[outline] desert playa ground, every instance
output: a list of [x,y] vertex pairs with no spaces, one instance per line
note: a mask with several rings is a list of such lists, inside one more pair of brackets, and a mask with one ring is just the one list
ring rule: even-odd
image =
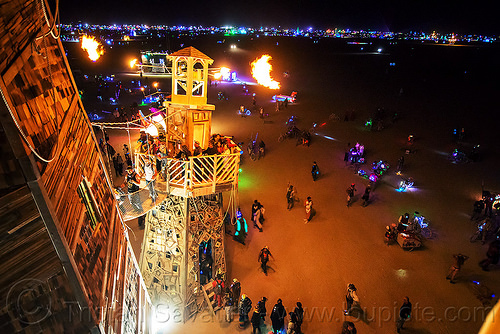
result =
[[[236,51],[229,51],[229,41],[223,44],[192,41],[193,46],[215,59],[214,66],[231,66],[250,92],[245,95],[242,83],[224,83],[209,88],[209,102],[216,105],[211,132],[234,136],[236,142],[247,142],[256,135],[266,143],[266,156],[254,162],[244,152],[239,188],[239,204],[248,222],[252,200],[257,199],[267,208],[262,233],[250,225],[246,245],[235,243],[229,234],[226,239],[227,279],[240,279],[242,290],[255,304],[263,295],[268,298],[267,309],[269,315],[276,300],[281,298],[287,311],[292,311],[297,301],[301,301],[306,311],[303,333],[340,333],[343,320],[354,321],[359,333],[395,333],[395,321],[404,296],[408,296],[413,305],[412,319],[405,324],[405,333],[476,333],[487,311],[478,297],[476,281],[498,293],[500,270],[496,266],[486,273],[476,264],[484,258],[488,246],[468,241],[476,226],[470,220],[474,201],[480,198],[482,189],[500,191],[497,125],[498,102],[495,98],[493,74],[498,73],[498,67],[492,60],[499,51],[450,46],[396,45],[371,45],[347,47],[343,44],[288,39],[259,41],[247,39],[239,43]],[[385,226],[396,221],[402,213],[418,211],[429,220],[436,237],[423,241],[423,247],[410,252],[396,244],[388,246],[384,243]],[[392,167],[378,182],[367,207],[361,207],[361,196],[368,182],[343,161],[345,148],[357,142],[364,144],[368,169],[372,161],[385,159]],[[251,83],[249,62],[265,53],[273,57],[273,75],[283,86],[278,92],[288,94],[293,90],[298,91],[298,103],[276,113],[271,97],[277,92]],[[203,313],[185,324],[169,324],[164,332],[181,333],[220,333],[251,332],[238,329],[236,314],[233,323],[226,323],[220,311],[215,319]],[[291,138],[278,144],[277,137],[286,130],[285,122],[292,115],[297,116],[299,129],[309,129],[314,122],[319,125],[309,147],[299,146]],[[465,151],[481,143],[483,160],[474,163],[452,164],[447,157],[459,144]],[[356,284],[362,311],[346,318],[343,313],[347,283]],[[414,177],[415,188],[403,193],[395,191],[402,178],[394,173],[397,160],[403,154],[405,158],[404,175]],[[445,279],[454,254],[460,252],[469,256],[454,286]],[[244,118],[235,113],[240,105],[251,106],[253,92],[257,102],[270,115],[264,121],[255,114]],[[363,124],[382,106],[387,114],[382,131],[368,131]],[[259,250],[267,245],[274,256],[269,276],[263,274],[257,261]],[[292,210],[287,211],[285,196],[288,182],[294,185],[300,200]],[[311,195],[317,213],[309,224],[304,224],[303,200]],[[346,207],[345,188],[354,182],[358,191],[351,208]],[[461,144],[451,142],[453,127],[465,127],[466,136]],[[309,171],[314,160],[321,168],[321,177],[314,183]],[[411,133],[415,138],[411,154],[405,154],[406,139]],[[115,135],[116,146],[125,141],[123,133]],[[229,101],[217,100],[218,91],[224,91]],[[389,116],[398,112],[399,118],[393,125]],[[332,113],[340,115],[340,122],[328,119]],[[168,79],[159,79],[164,88],[170,84]],[[352,120],[343,121],[346,112],[351,112]],[[141,240],[140,231],[136,229],[137,241]],[[267,316],[266,325],[270,331],[270,322]]]

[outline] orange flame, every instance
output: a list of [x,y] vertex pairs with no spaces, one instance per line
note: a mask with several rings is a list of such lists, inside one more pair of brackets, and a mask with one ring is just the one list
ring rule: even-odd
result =
[[272,69],[272,65],[268,63],[272,58],[271,56],[266,54],[255,60],[251,63],[251,67],[252,75],[260,85],[270,88],[275,90],[280,88],[280,83],[272,79],[270,75]]
[[93,37],[91,36],[83,35],[81,41],[81,47],[82,49],[87,51],[89,58],[94,62],[98,60],[99,58],[103,53],[102,45]]
[[231,77],[230,76],[230,69],[226,67],[221,67],[219,71],[214,73],[214,79],[219,80],[223,79]]

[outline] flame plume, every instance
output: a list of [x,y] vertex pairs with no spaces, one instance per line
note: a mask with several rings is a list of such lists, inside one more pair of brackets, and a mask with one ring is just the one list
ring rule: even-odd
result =
[[91,36],[84,35],[81,39],[81,47],[82,49],[87,51],[89,58],[94,62],[98,60],[99,58],[103,53],[102,45],[93,37]]
[[259,84],[269,88],[275,90],[280,88],[280,83],[272,79],[270,75],[272,69],[272,65],[268,62],[273,58],[271,56],[266,54],[255,60],[251,63],[251,67],[252,75]]

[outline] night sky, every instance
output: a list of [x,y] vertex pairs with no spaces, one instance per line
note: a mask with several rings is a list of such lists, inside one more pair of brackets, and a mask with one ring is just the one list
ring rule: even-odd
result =
[[239,1],[180,1],[158,0],[154,1],[104,0],[75,1],[61,0],[60,9],[62,23],[80,22],[94,24],[121,24],[125,23],[146,24],[223,26],[224,25],[257,27],[264,26],[281,26],[287,28],[302,28],[325,29],[332,28],[369,29],[404,32],[421,30],[427,32],[434,30],[444,33],[449,32],[498,35],[500,31],[500,21],[498,17],[497,0],[482,0],[466,2],[460,1],[410,1],[406,0],[390,1],[358,1],[352,0],[298,1],[267,0]]

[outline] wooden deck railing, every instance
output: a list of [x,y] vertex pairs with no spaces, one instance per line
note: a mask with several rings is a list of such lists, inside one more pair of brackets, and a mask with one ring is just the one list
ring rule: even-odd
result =
[[[171,158],[167,159],[164,170],[158,171],[157,182],[167,182],[167,192],[176,195],[186,197],[193,197],[228,190],[237,181],[240,158],[240,150],[236,147],[235,153],[224,154],[205,156],[197,156],[191,157],[187,160],[182,160]],[[144,161],[147,157],[151,157],[152,161],[156,161],[155,156],[142,153],[135,153],[135,166],[136,170],[139,174],[143,174]]]

